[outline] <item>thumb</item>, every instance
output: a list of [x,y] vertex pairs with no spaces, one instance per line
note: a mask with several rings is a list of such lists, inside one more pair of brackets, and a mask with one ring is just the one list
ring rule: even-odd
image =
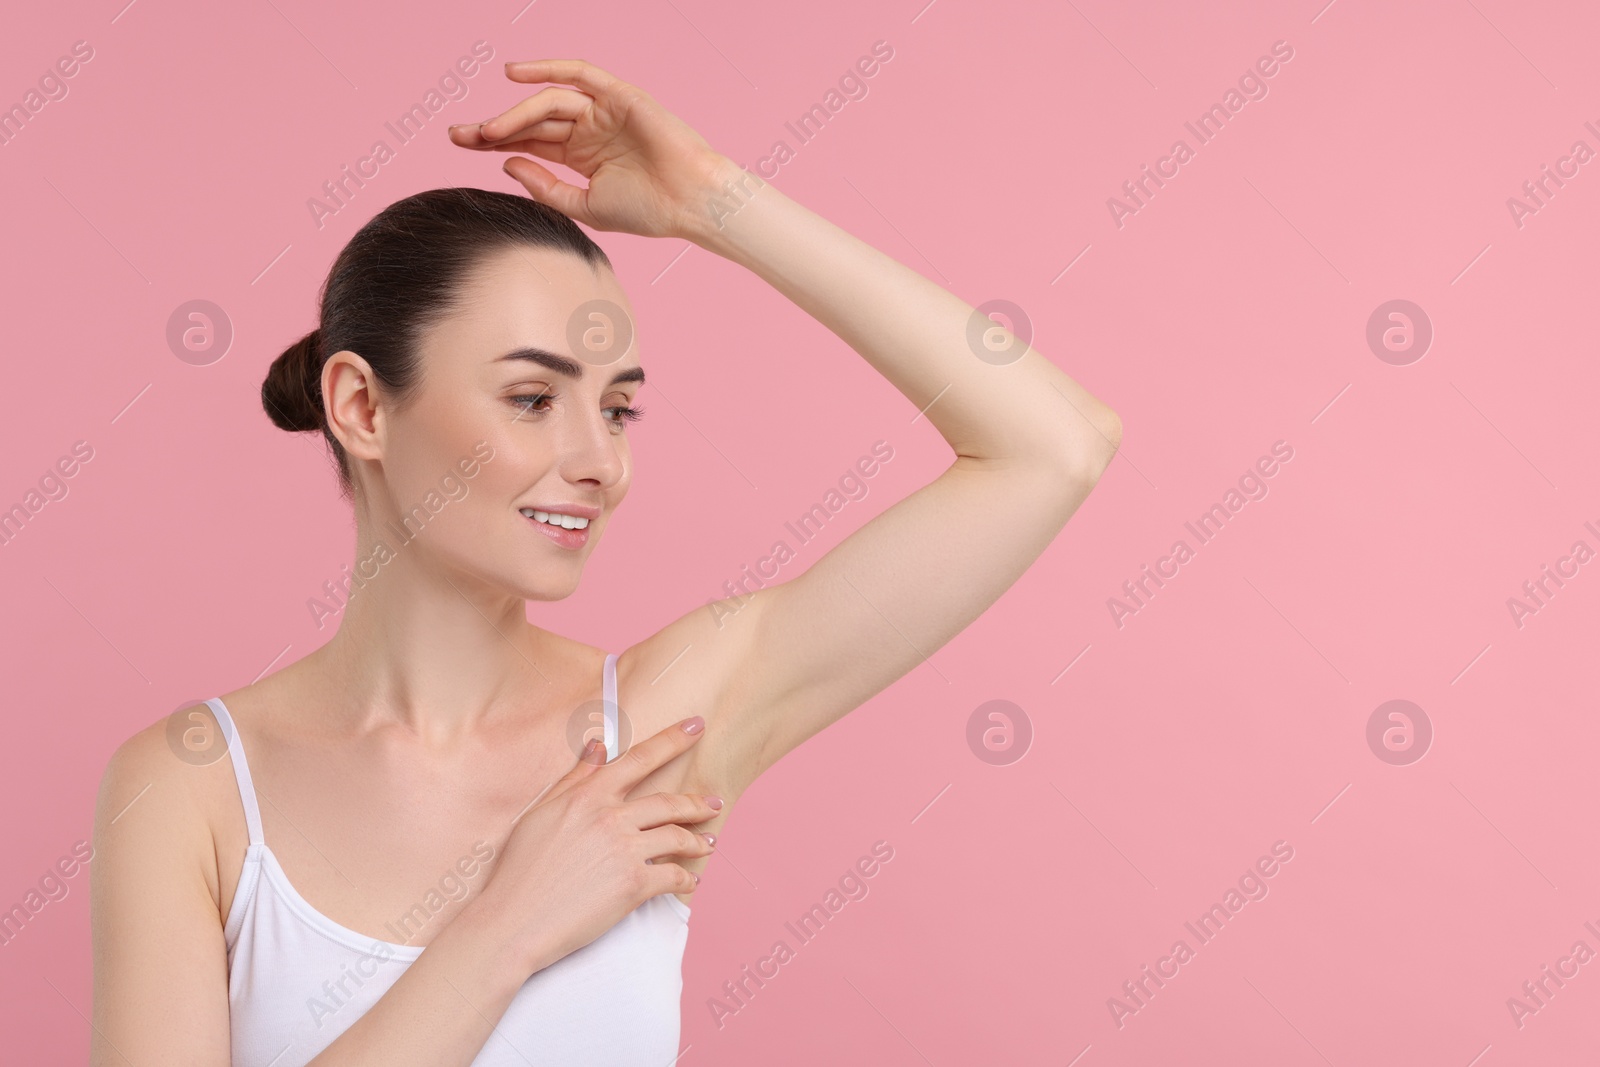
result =
[[587,225],[594,225],[585,208],[586,190],[560,180],[550,171],[527,157],[511,156],[502,165],[503,171],[523,185],[535,200]]

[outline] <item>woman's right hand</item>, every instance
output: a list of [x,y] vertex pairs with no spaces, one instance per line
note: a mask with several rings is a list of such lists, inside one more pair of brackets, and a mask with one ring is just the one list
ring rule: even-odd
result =
[[699,878],[674,860],[709,855],[715,839],[687,827],[716,818],[722,800],[698,794],[656,793],[626,801],[627,794],[651,773],[695,744],[705,731],[703,717],[696,716],[666,727],[607,765],[604,745],[598,742],[516,822],[490,879],[475,902],[508,937],[518,959],[525,961],[530,975],[599,937],[649,898],[666,893],[693,893]]
[[719,220],[714,204],[730,212],[750,191],[734,196],[724,182],[761,182],[714,149],[697,132],[644,91],[583,60],[538,60],[506,62],[505,75],[514,82],[547,86],[484,122],[449,127],[449,137],[459,146],[480,151],[519,152],[564,165],[589,180],[583,188],[560,180],[545,166],[520,154],[507,159],[502,169],[528,189],[534,199],[594,229],[656,237],[693,237]]

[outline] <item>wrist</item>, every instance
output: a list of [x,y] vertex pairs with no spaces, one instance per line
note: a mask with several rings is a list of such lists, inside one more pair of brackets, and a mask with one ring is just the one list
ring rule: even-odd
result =
[[725,156],[714,153],[701,164],[700,188],[693,201],[685,208],[681,236],[707,250],[718,251],[718,245],[728,236],[728,224],[768,185],[761,177]]
[[521,986],[542,964],[536,965],[535,952],[526,945],[517,924],[512,922],[509,912],[499,906],[498,901],[486,892],[470,900],[438,938],[453,937],[465,954],[479,961],[483,972],[492,977],[491,984],[515,989]]
[[450,927],[460,926],[461,938],[478,946],[487,966],[519,986],[535,973],[555,962],[562,955],[551,942],[551,928],[548,922],[529,923],[526,908],[520,909],[501,901],[491,881],[478,896],[468,902]]

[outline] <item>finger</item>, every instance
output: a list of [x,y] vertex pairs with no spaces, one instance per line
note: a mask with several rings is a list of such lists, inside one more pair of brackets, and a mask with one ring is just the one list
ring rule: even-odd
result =
[[[549,161],[566,165],[566,144],[541,141],[524,141],[517,143],[522,146],[520,151]],[[489,146],[491,150],[511,151],[512,147],[510,143],[502,145]]]
[[496,141],[512,136],[522,136],[524,130],[548,119],[575,121],[585,115],[593,104],[593,98],[576,90],[558,86],[550,86],[525,99],[501,114],[478,125],[479,134],[485,141]]
[[602,739],[594,738],[585,746],[573,768],[551,785],[538,799],[546,800],[556,796],[588,778],[606,764],[606,750]]
[[596,225],[586,209],[586,191],[558,179],[547,169],[523,156],[514,156],[507,159],[502,169],[526,188],[535,200],[550,207],[575,220],[592,226]]
[[695,716],[666,727],[650,737],[629,747],[626,753],[603,768],[603,772],[609,777],[608,786],[616,791],[617,796],[623,796],[653,771],[689,749],[704,733],[705,723],[703,717]]
[[630,823],[642,831],[668,824],[679,824],[692,827],[719,817],[722,801],[718,798],[695,794],[656,793],[627,802],[624,806],[628,809]]
[[518,139],[489,141],[482,136],[476,123],[449,127],[449,137],[457,146],[483,151],[527,151],[530,144],[563,143],[569,139],[575,123],[569,120],[547,119],[521,131]]
[[664,861],[649,866],[646,878],[647,894],[646,899],[668,893],[692,894],[698,885],[699,877],[676,862]]
[[669,857],[698,858],[713,854],[715,843],[715,835],[696,832],[677,825],[668,825],[641,833],[639,840],[639,853],[647,862],[654,861],[653,865],[666,861]]
[[506,76],[515,81],[530,83],[557,82],[575,86],[594,96],[598,96],[626,84],[607,72],[583,60],[540,60],[536,61],[511,61],[506,64]]

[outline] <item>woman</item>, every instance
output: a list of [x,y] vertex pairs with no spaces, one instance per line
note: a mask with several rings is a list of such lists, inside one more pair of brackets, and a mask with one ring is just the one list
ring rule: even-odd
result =
[[[511,62],[513,81],[550,85],[483,125],[451,128],[463,149],[516,152],[564,164],[589,179],[585,190],[560,182],[546,168],[517,154],[505,162],[533,199],[467,189],[436,190],[397,202],[361,229],[334,264],[323,293],[320,327],[275,362],[262,389],[267,411],[281,427],[322,432],[357,512],[357,555],[336,635],[313,654],[256,683],[154,725],[123,744],[101,785],[93,872],[95,1062],[241,1066],[627,1064],[666,1067],[678,1054],[681,963],[693,890],[720,829],[742,792],[777,759],[905,674],[985,611],[1033,563],[1088,495],[1121,439],[1117,416],[1047,361],[961,300],[806,210],[716,152],[645,93],[582,61]],[[617,657],[528,623],[525,602],[563,599],[631,482],[626,427],[644,381],[625,296],[602,252],[570,220],[597,230],[686,239],[752,270],[839,336],[922,411],[956,453],[937,479],[885,510],[807,569],[757,595],[697,608]],[[573,759],[597,709],[605,746]]]

